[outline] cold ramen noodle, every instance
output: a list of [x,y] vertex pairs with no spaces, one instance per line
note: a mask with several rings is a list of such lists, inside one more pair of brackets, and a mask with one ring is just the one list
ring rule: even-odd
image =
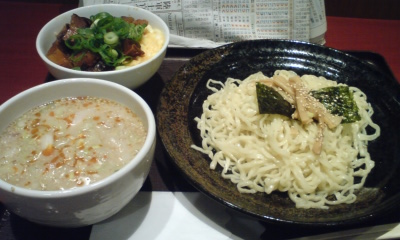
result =
[[102,71],[118,70],[144,62],[150,59],[160,51],[165,41],[165,38],[161,30],[154,28],[144,19],[137,19],[127,16],[115,17],[106,12],[101,12],[88,18],[73,14],[70,20],[57,35],[56,40],[48,51],[46,55],[52,62],[64,67],[77,70],[97,72]]
[[264,76],[261,72],[254,74],[243,80],[230,78],[224,83],[210,79],[206,87],[214,92],[203,102],[203,114],[195,119],[202,138],[201,146],[191,146],[211,158],[210,169],[216,169],[219,165],[222,170],[222,176],[236,184],[239,191],[243,193],[265,192],[269,194],[275,191],[286,192],[298,208],[318,208],[325,209],[332,205],[353,203],[356,199],[357,190],[363,186],[369,173],[374,166],[367,149],[368,142],[377,138],[380,134],[380,127],[371,121],[373,110],[367,100],[367,96],[357,88],[312,75],[299,76],[294,72],[278,70],[271,78]]
[[128,108],[119,103],[107,99],[92,97],[80,97],[76,98],[62,98],[37,107],[24,114],[5,129],[0,136],[0,178],[9,183],[21,187],[37,190],[61,190],[74,188],[94,183],[114,173],[131,161],[144,144],[147,132],[140,118]]

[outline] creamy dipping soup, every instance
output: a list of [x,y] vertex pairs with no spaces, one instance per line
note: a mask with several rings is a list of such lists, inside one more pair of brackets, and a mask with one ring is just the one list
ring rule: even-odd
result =
[[5,129],[0,136],[0,178],[8,183],[25,188],[44,191],[69,189],[90,184],[101,180],[119,170],[134,158],[145,142],[147,132],[141,119],[130,108],[111,100],[93,97],[78,97],[76,98],[62,98],[37,107],[24,114]]

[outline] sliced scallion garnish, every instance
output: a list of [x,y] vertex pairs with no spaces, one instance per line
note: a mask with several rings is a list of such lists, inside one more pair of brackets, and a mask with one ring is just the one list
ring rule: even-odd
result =
[[118,43],[119,38],[118,35],[114,32],[109,32],[105,34],[104,35],[104,42],[109,45],[113,45]]
[[138,43],[142,37],[147,24],[141,24],[137,25],[130,23],[119,17],[114,17],[110,14],[106,12],[102,12],[90,17],[92,23],[89,28],[79,28],[76,33],[66,40],[65,41],[65,45],[73,51],[72,57],[80,52],[85,51],[90,51],[99,54],[105,64],[114,67],[123,65],[131,61],[132,57],[123,54],[123,46],[122,42],[126,39],[130,39]]

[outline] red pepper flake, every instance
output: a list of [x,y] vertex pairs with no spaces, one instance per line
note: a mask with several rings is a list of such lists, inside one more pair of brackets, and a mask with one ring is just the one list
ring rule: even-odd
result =
[[60,156],[57,156],[55,157],[49,162],[53,163],[57,162],[57,161],[59,157]]
[[70,115],[62,119],[66,121],[68,125],[71,125],[74,118],[75,118],[75,114],[70,114]]
[[97,158],[96,157],[92,157],[89,161],[89,163],[95,164],[96,162],[97,164]]
[[49,144],[46,149],[43,150],[42,153],[44,156],[49,156],[54,152],[54,148],[52,144]]
[[31,130],[31,134],[36,135],[34,134],[38,133],[39,129],[36,127]]
[[75,155],[74,160],[73,167],[76,167],[77,163],[79,162],[77,161],[82,161],[83,163],[84,159],[83,158],[76,156]]
[[57,162],[55,166],[57,168],[59,168],[63,166],[65,164],[62,162]]

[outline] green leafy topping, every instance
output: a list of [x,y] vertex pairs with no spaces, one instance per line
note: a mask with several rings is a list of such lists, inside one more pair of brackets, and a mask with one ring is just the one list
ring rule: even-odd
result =
[[130,39],[136,42],[140,42],[147,24],[142,24],[136,25],[132,23],[129,23],[121,18],[113,16],[106,12],[102,12],[90,17],[92,24],[90,28],[81,28],[77,29],[77,34],[71,36],[65,41],[65,45],[76,53],[87,50],[100,55],[107,66],[120,66],[132,60],[131,56],[124,55],[122,48],[122,41],[125,39]]
[[119,38],[118,36],[115,32],[109,32],[104,35],[104,42],[109,45],[119,44],[118,43]]
[[289,102],[288,102],[275,90],[273,88],[261,83],[257,83],[256,85],[256,89],[259,111],[260,114],[278,114],[283,115],[289,117],[293,114],[294,110],[295,110]]
[[354,101],[353,94],[350,90],[348,86],[336,86],[332,87],[328,87],[313,91],[311,91],[311,95],[318,100],[324,105],[326,109],[332,113],[343,117],[342,123],[350,123],[355,122],[361,120],[361,117],[358,112],[358,108],[356,102]]

